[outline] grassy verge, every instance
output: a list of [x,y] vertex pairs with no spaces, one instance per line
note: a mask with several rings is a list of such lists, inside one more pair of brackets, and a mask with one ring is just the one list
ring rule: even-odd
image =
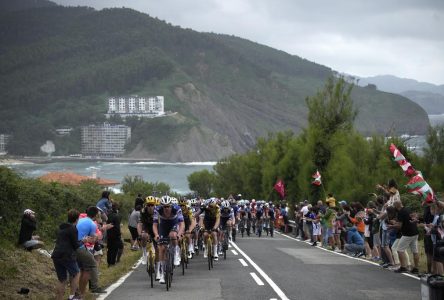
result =
[[[0,299],[53,299],[57,277],[51,259],[35,251],[30,252],[18,249],[10,245],[2,245],[0,248]],[[101,286],[106,287],[112,284],[125,274],[130,271],[142,254],[138,251],[130,251],[130,243],[125,243],[125,248],[120,263],[111,268],[107,268],[106,257],[106,250],[101,260],[99,282]],[[126,224],[122,228],[122,233],[125,240],[129,239],[130,236]],[[16,292],[23,287],[31,290],[27,296],[21,295]],[[96,295],[88,293],[84,299],[95,299]],[[50,246],[45,248],[50,250]]]

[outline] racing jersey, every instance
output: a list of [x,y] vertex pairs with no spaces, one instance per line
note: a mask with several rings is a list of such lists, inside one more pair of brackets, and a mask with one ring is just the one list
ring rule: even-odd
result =
[[220,212],[220,218],[222,219],[226,219],[226,220],[230,219],[234,219],[234,210],[231,208],[227,208],[229,209],[222,209]]
[[148,226],[153,224],[153,219],[156,209],[156,207],[155,206],[152,213],[149,212],[147,207],[144,207],[141,211],[139,216],[138,223],[142,223],[144,226]]
[[174,204],[173,204],[171,209],[171,213],[170,217],[167,218],[164,214],[164,207],[160,206],[157,210],[156,208],[153,218],[153,223],[158,224],[168,223],[174,225],[181,222],[184,222],[184,218],[182,212],[182,211],[178,205]]

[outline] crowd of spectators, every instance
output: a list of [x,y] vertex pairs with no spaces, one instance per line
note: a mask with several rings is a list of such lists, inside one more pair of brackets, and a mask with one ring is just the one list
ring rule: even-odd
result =
[[[97,294],[107,293],[99,284],[99,267],[103,253],[105,240],[107,245],[107,263],[110,268],[118,263],[123,252],[123,244],[121,232],[121,217],[119,213],[119,205],[110,199],[110,191],[104,191],[100,200],[94,205],[89,206],[83,214],[72,208],[67,215],[67,222],[60,224],[54,249],[51,254],[58,281],[56,289],[56,299],[63,299],[68,279],[70,284],[70,291],[68,299],[81,299],[85,296],[88,283],[90,292]],[[32,210],[26,209],[23,214],[19,236],[19,245],[27,250],[31,251],[42,247],[43,245],[38,236],[32,234],[37,230],[37,222],[35,214]]]
[[429,274],[444,275],[441,254],[444,233],[441,215],[444,211],[444,202],[436,201],[431,204],[424,204],[422,217],[419,211],[413,211],[408,207],[404,206],[395,181],[391,179],[386,186],[380,185],[376,186],[377,193],[369,194],[370,199],[365,206],[358,202],[349,203],[345,200],[338,201],[329,193],[325,201],[320,200],[314,206],[306,200],[296,205],[294,213],[295,219],[295,233],[299,239],[310,242],[312,246],[320,246],[333,251],[378,262],[384,268],[398,273],[409,272],[415,274],[419,274],[419,251],[418,242],[420,234],[424,237],[423,241],[427,264],[427,269],[422,271]]

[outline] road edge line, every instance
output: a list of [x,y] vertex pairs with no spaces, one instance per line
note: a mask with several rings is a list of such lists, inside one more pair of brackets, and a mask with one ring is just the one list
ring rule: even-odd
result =
[[282,300],[289,300],[289,299],[285,294],[274,282],[254,261],[242,250],[235,243],[231,241],[232,246],[243,256],[256,270],[265,280],[271,287]]
[[124,283],[124,282],[134,271],[140,265],[142,261],[142,257],[141,257],[132,268],[133,269],[126,274],[119,278],[116,282],[111,285],[106,289],[107,293],[107,294],[102,295],[95,299],[98,300],[104,300],[108,296],[116,289],[122,284]]

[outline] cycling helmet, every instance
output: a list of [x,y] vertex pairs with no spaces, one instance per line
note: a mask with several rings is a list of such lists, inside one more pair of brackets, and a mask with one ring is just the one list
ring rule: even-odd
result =
[[194,198],[190,200],[190,204],[193,206],[197,204],[197,200]]
[[249,205],[250,204],[249,200],[245,200],[245,205]]
[[163,205],[171,205],[172,203],[171,197],[170,197],[167,195],[163,196],[162,196],[160,200],[160,204]]
[[159,197],[155,197],[156,205],[160,205],[161,199]]
[[224,200],[223,202],[222,200],[221,206],[223,209],[226,208],[230,208],[231,207],[229,201]]
[[255,203],[256,201],[257,200],[253,199],[252,198],[251,203]]
[[177,198],[173,197],[171,197],[171,203],[174,204],[178,204],[178,202]]
[[217,201],[216,198],[212,198],[208,201],[207,205],[211,207],[215,207],[217,205]]
[[236,203],[240,206],[243,206],[244,204],[244,200],[240,200]]
[[188,200],[184,198],[180,198],[182,199],[179,199],[179,205],[187,205],[188,201]]
[[191,200],[187,200],[187,207],[191,207]]
[[149,197],[146,197],[145,202],[145,204],[149,204],[156,205],[156,201],[155,197],[151,196],[147,196]]
[[265,203],[264,206],[265,208],[269,208],[269,204],[267,203]]

